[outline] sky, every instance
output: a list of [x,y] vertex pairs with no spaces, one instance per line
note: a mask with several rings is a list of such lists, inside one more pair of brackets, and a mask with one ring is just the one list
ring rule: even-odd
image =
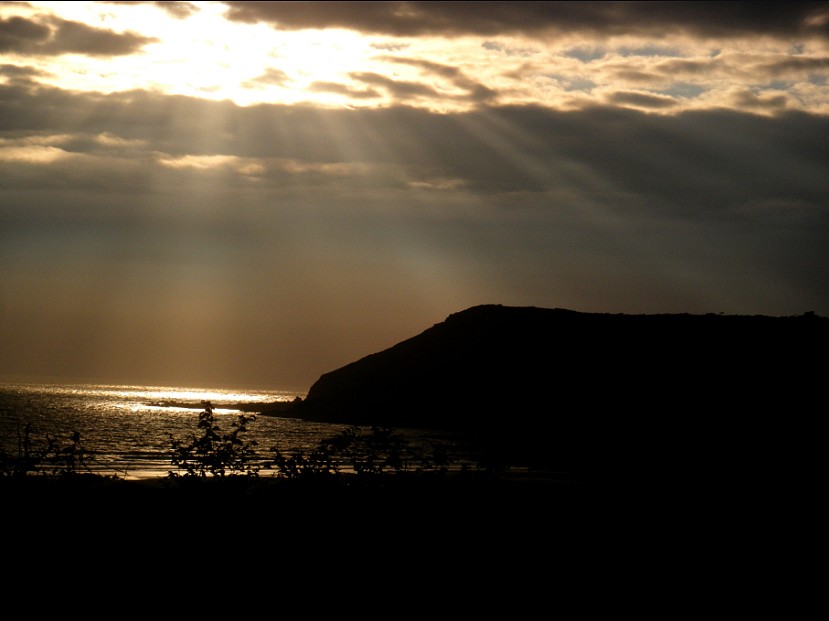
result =
[[306,389],[322,374],[415,335],[452,314],[479,304],[564,308],[586,312],[798,315],[809,311],[829,317],[829,2],[0,2],[0,379]]

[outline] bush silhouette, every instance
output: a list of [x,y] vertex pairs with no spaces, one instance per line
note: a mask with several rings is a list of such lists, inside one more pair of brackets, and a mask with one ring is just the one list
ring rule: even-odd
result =
[[84,471],[91,472],[89,465],[93,458],[82,443],[81,434],[77,431],[72,432],[68,438],[62,439],[46,435],[45,439],[39,440],[33,436],[31,423],[27,423],[21,432],[18,428],[18,444],[16,453],[11,453],[0,446],[0,476],[16,478],[20,478],[35,474],[68,477],[79,475]]
[[223,433],[216,420],[212,404],[208,401],[203,401],[204,410],[200,413],[197,428],[202,431],[200,436],[192,435],[186,440],[177,440],[169,433],[171,444],[171,464],[179,470],[168,472],[168,478],[189,477],[216,477],[235,476],[258,477],[259,467],[255,462],[257,441],[244,441],[240,436],[248,431],[248,424],[255,421],[255,415],[239,415],[236,421],[231,424],[231,431]]
[[450,463],[445,451],[438,447],[429,452],[414,447],[400,434],[388,428],[374,426],[367,431],[353,425],[338,434],[321,440],[315,449],[306,455],[302,450],[286,456],[274,446],[275,457],[269,467],[276,467],[279,476],[294,479],[340,474],[347,469],[360,477],[416,472],[445,473]]

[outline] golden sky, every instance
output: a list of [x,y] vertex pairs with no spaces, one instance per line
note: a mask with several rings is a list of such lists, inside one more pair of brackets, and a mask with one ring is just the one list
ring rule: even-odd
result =
[[747,314],[829,314],[829,181],[829,2],[626,2],[2,2],[0,11],[0,376],[88,378],[132,382],[253,384],[287,388],[308,387],[320,374],[414,335],[462,308],[484,303],[560,307],[599,312],[718,312]]

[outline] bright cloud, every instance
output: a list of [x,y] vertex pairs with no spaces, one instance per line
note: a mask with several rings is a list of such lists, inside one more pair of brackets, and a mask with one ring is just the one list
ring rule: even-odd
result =
[[[698,5],[643,9],[638,3],[584,7],[576,3],[511,3],[509,12],[496,3],[429,5],[418,3],[218,3],[34,3],[6,8],[0,24],[0,58],[14,65],[44,72],[34,79],[63,88],[107,92],[140,88],[249,105],[265,103],[308,103],[329,107],[409,105],[444,112],[470,110],[482,105],[540,105],[564,109],[611,104],[665,114],[718,107],[770,112],[796,109],[824,114],[829,91],[829,38],[826,34],[826,10],[810,5],[790,11],[749,11],[740,3],[704,12]],[[740,26],[729,30],[721,22],[729,18]],[[783,91],[777,99],[764,93],[769,89]],[[734,90],[757,95],[735,97]]]

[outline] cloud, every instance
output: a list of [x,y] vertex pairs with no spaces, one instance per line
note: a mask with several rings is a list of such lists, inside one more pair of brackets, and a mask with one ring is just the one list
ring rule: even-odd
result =
[[344,95],[349,98],[360,99],[367,99],[378,98],[382,95],[376,90],[372,89],[355,89],[344,84],[324,81],[318,81],[312,83],[308,88],[309,92],[326,93],[330,93]]
[[[732,96],[736,89],[783,88],[791,93],[786,107],[826,114],[829,70],[826,46],[819,41],[793,37],[779,41],[768,35],[750,40],[736,35],[723,41],[653,30],[650,39],[636,34],[618,38],[576,30],[556,33],[534,41],[518,31],[472,38],[419,41],[376,37],[377,41],[365,39],[344,55],[334,51],[340,37],[324,31],[279,37],[261,36],[266,30],[225,22],[220,13],[224,6],[213,6],[200,17],[218,27],[213,31],[254,38],[263,51],[251,56],[241,53],[245,46],[222,47],[221,38],[188,60],[171,61],[170,50],[186,55],[189,46],[149,46],[142,55],[145,69],[133,63],[126,70],[101,68],[96,60],[79,59],[75,67],[55,66],[51,75],[29,76],[45,84],[56,84],[72,75],[73,87],[108,91],[129,88],[152,88],[215,99],[230,99],[245,106],[271,101],[312,101],[321,106],[380,106],[405,104],[443,111],[469,110],[481,106],[539,104],[564,110],[611,103],[629,106],[633,101],[627,93],[644,93],[657,99],[638,98],[637,105],[663,114],[746,103],[745,111],[760,111],[755,100]],[[475,17],[465,3],[365,3],[358,10],[348,3],[287,3],[234,4],[226,10],[265,16],[299,11],[298,20],[346,19],[371,21],[372,13],[397,15],[398,20],[443,20],[474,33]],[[637,20],[622,21],[631,33],[638,33],[652,19],[638,3],[517,3],[504,23],[537,15],[540,24],[555,25],[558,21],[544,18],[551,10],[563,24],[597,25],[610,16],[643,15]],[[56,20],[23,17],[6,20],[5,45],[40,53],[55,53],[59,49],[106,49],[79,30],[74,37],[68,21],[60,38]],[[652,5],[661,18],[690,14],[688,24],[704,21],[698,7]],[[312,47],[332,62],[302,62],[309,52],[291,48],[288,42],[295,40],[315,41]],[[150,9],[141,35],[154,35],[154,22],[166,17]],[[484,15],[499,15],[501,3],[473,4]],[[794,5],[791,15],[811,15],[815,5]],[[729,2],[730,9],[712,8],[721,17],[745,10]],[[199,66],[218,53],[216,70]],[[774,29],[764,7],[759,10],[769,24],[765,32]],[[340,33],[354,44],[355,33]],[[534,33],[535,21],[526,32]]]
[[579,47],[568,49],[563,52],[563,56],[577,59],[584,63],[586,63],[603,58],[607,55],[607,50],[602,46],[586,47],[588,46],[579,46]]
[[[824,211],[829,199],[824,163],[829,160],[829,117],[786,112],[786,101],[779,91],[735,91],[731,96],[760,113],[774,108],[776,116],[762,116],[718,110],[665,116],[603,106],[562,112],[535,106],[512,106],[453,114],[436,114],[410,108],[320,110],[314,106],[261,105],[242,109],[232,104],[141,92],[100,96],[0,85],[0,135],[5,155],[2,187],[66,187],[74,183],[92,192],[97,187],[141,192],[146,180],[155,176],[157,187],[187,187],[180,175],[222,173],[235,191],[271,187],[281,192],[335,191],[338,203],[353,195],[355,202],[381,203],[390,191],[433,186],[509,205],[519,193],[537,209],[578,204],[678,218],[730,217],[737,206],[773,199],[786,199]],[[674,101],[656,94],[621,91],[612,95],[647,111]],[[315,179],[316,188],[304,185],[303,179]]]
[[56,55],[73,53],[94,56],[117,56],[133,54],[146,45],[158,40],[129,32],[119,33],[110,30],[93,27],[80,22],[65,20],[53,17],[38,19],[29,19],[17,16],[6,19],[0,19],[0,52],[34,55]]
[[676,48],[663,46],[655,44],[645,44],[634,47],[622,46],[617,49],[617,53],[623,56],[647,56],[672,57],[681,56],[681,52]]
[[249,179],[265,180],[283,182],[289,179],[297,183],[298,176],[313,177],[317,180],[332,179],[336,182],[361,173],[361,167],[352,163],[340,162],[323,162],[305,161],[293,158],[248,158],[230,155],[185,155],[173,156],[161,154],[158,158],[159,165],[172,169],[183,170],[233,172]]
[[772,92],[758,93],[748,89],[741,89],[732,95],[732,99],[733,103],[743,109],[749,109],[778,112],[787,108],[793,100],[788,94],[781,92]]
[[760,63],[757,67],[757,72],[772,77],[776,77],[808,74],[814,72],[826,72],[829,68],[829,57],[825,56],[813,57],[796,56],[772,60],[771,62]]
[[18,16],[14,16],[7,19],[0,18],[0,52],[27,51],[33,47],[41,46],[52,36],[52,30],[46,25]]
[[428,74],[438,76],[447,80],[451,85],[468,93],[469,98],[476,101],[485,101],[495,97],[495,91],[467,77],[458,67],[421,59],[398,57],[385,57],[381,59],[393,64],[401,64],[416,67]]
[[391,96],[396,99],[409,100],[407,99],[422,97],[440,99],[442,95],[434,88],[419,82],[399,80],[393,79],[381,74],[372,72],[355,72],[348,74],[352,79],[384,90]]
[[10,84],[16,84],[29,85],[33,84],[35,79],[48,75],[44,71],[31,67],[24,67],[8,64],[2,64],[0,67],[0,77],[5,78],[6,82]]
[[[6,151],[9,166],[14,153],[34,153],[33,149],[60,149],[69,155],[89,157],[89,166],[117,160],[143,169],[139,180],[165,169],[162,179],[175,172],[221,170],[239,173],[238,184],[249,180],[273,186],[310,175],[337,181],[339,194],[377,192],[379,198],[390,188],[441,186],[485,197],[558,193],[574,200],[626,210],[657,210],[663,216],[699,217],[711,213],[725,213],[734,206],[772,197],[787,197],[802,204],[825,205],[829,199],[824,165],[829,159],[829,117],[787,112],[779,92],[735,91],[731,96],[760,111],[773,106],[779,114],[771,118],[718,110],[665,116],[603,106],[562,112],[535,106],[512,106],[451,114],[437,114],[405,107],[325,110],[310,106],[263,105],[243,108],[227,103],[141,92],[108,95],[71,94],[55,89],[0,85],[0,133],[6,147],[30,151]],[[673,105],[672,97],[622,90],[610,96],[644,110]],[[391,83],[391,88],[414,88],[418,95],[432,95],[425,86]],[[386,89],[386,77],[367,75],[361,78]],[[88,176],[87,181],[113,187],[112,178]],[[20,177],[1,175],[7,188]],[[59,179],[74,178],[69,168]],[[80,134],[76,119],[85,119]],[[123,180],[130,187],[142,183]]]
[[371,47],[374,49],[390,52],[396,52],[404,50],[408,48],[409,44],[404,43],[388,42],[384,42],[382,43],[371,43]]
[[668,76],[675,76],[679,75],[692,76],[710,76],[712,73],[723,65],[722,59],[672,59],[659,62],[654,65],[654,70]]
[[200,10],[197,6],[190,2],[180,1],[157,1],[151,2],[129,1],[117,1],[111,0],[104,2],[105,4],[128,5],[153,5],[165,11],[172,16],[178,19],[184,19],[196,13]]
[[491,51],[496,51],[506,55],[507,56],[514,56],[527,58],[535,55],[539,53],[539,50],[532,48],[521,47],[521,48],[514,47],[497,41],[485,41],[482,45],[483,48]]
[[674,107],[678,104],[677,100],[672,97],[647,93],[628,91],[620,91],[612,93],[608,96],[608,101],[615,104],[627,105],[649,109],[658,109]]
[[514,2],[507,2],[255,2],[226,2],[228,19],[245,22],[268,22],[281,29],[326,28],[344,28],[395,36],[440,35],[444,36],[517,34],[538,35],[546,32],[599,34],[604,36],[623,35],[646,35],[663,37],[669,34],[686,33],[712,38],[754,35],[829,37],[829,10],[825,3],[803,2],[737,2],[715,3],[663,2]]
[[252,79],[244,81],[242,85],[247,88],[256,88],[262,86],[273,85],[282,86],[291,81],[291,79],[286,72],[275,68],[269,68],[260,75]]

